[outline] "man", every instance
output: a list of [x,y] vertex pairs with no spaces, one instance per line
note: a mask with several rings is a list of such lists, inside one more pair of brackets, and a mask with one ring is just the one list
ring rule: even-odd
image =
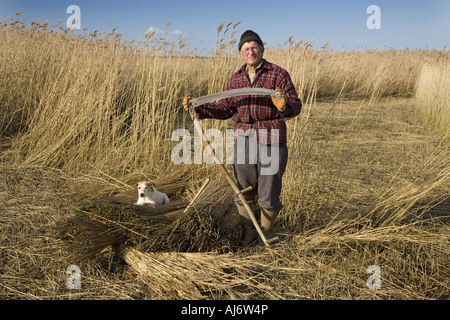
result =
[[[272,239],[274,224],[279,212],[283,207],[280,198],[282,183],[282,177],[286,167],[288,155],[286,136],[286,125],[285,121],[296,116],[300,113],[302,105],[288,72],[280,67],[263,59],[264,45],[259,35],[249,29],[242,34],[238,47],[239,52],[245,63],[229,80],[227,84],[227,90],[252,87],[275,89],[281,99],[265,96],[243,96],[224,99],[215,103],[208,103],[196,108],[200,119],[211,118],[224,120],[232,118],[236,125],[237,140],[242,143],[235,143],[235,153],[234,172],[238,187],[242,189],[252,186],[253,192],[246,193],[245,197],[250,206],[255,209],[257,203],[261,210],[261,228],[267,239]],[[239,212],[244,230],[241,245],[247,245],[255,241],[257,237],[257,232],[245,208],[236,196],[235,203]],[[259,151],[254,159],[250,151],[255,143],[261,151],[275,153],[277,161],[276,171],[268,174],[262,174],[263,169],[268,167]],[[189,96],[184,98],[183,103],[184,108],[188,110],[189,100],[193,98]]]

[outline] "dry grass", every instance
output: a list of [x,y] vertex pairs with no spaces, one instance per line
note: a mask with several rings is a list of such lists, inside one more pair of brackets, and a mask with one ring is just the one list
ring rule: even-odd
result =
[[[274,249],[276,261],[263,248],[236,248],[232,230],[216,230],[221,217],[232,214],[232,191],[215,183],[186,215],[179,215],[207,177],[220,182],[221,174],[214,166],[202,165],[187,166],[182,170],[170,161],[170,151],[176,143],[170,140],[172,131],[178,128],[192,129],[191,121],[181,112],[180,101],[185,94],[201,95],[222,90],[229,76],[242,63],[233,52],[235,24],[219,26],[216,51],[209,58],[199,58],[185,47],[185,38],[173,43],[150,34],[142,44],[125,43],[119,34],[74,36],[58,27],[36,23],[28,28],[21,22],[4,21],[0,26],[0,153],[0,297],[7,299],[178,299],[183,298],[238,299],[449,299],[449,238],[450,142],[445,131],[432,131],[445,117],[448,72],[436,65],[449,66],[448,50],[401,50],[333,52],[325,48],[317,49],[310,43],[288,41],[283,48],[267,48],[266,58],[289,70],[304,103],[302,116],[288,122],[290,159],[284,180],[283,199],[285,206],[275,227],[284,239]],[[136,200],[132,185],[143,178],[154,180],[177,201],[170,209],[180,217],[175,223],[159,220],[155,227],[155,214],[137,216],[131,205]],[[97,247],[89,261],[71,253],[66,241],[57,236],[63,223],[87,213],[115,228],[105,228],[89,218],[97,233],[108,236],[93,242]],[[82,271],[82,289],[70,291],[65,285],[67,266],[78,264]],[[366,268],[371,265],[381,266],[382,290],[368,290]],[[221,129],[231,126],[229,122],[205,121],[205,125]],[[65,235],[74,239],[90,240],[91,232]],[[416,109],[427,110],[422,117],[416,118]]]
[[[124,42],[119,34],[113,32],[101,36],[95,32],[84,36],[77,36],[37,23],[28,28],[20,21],[9,23],[5,20],[1,26],[1,56],[0,98],[2,109],[0,128],[1,135],[15,135],[21,133],[14,142],[17,146],[19,161],[27,165],[40,165],[64,168],[73,172],[91,166],[103,171],[112,176],[120,176],[141,169],[147,172],[156,163],[165,168],[170,163],[167,152],[153,152],[160,147],[160,141],[169,141],[173,129],[187,127],[188,119],[180,117],[180,101],[185,94],[201,95],[223,90],[228,77],[241,63],[232,50],[235,44],[229,25],[219,28],[217,47],[211,58],[196,59],[185,46],[185,38],[175,43],[149,35],[144,43],[137,44]],[[357,51],[335,52],[324,49],[316,50],[308,43],[287,42],[285,48],[267,48],[266,57],[288,69],[304,103],[313,105],[316,98],[334,98],[347,96],[374,99],[387,96],[412,96],[424,61],[436,62],[449,60],[448,51],[394,50],[361,52]],[[222,128],[230,124],[211,122],[211,127]]]
[[450,126],[450,65],[448,61],[444,63],[424,64],[421,71],[420,77],[417,83],[417,92],[416,97],[419,108],[417,110],[419,117],[432,128],[448,133]]
[[264,293],[269,298],[280,298],[281,296],[273,291],[271,287],[258,282],[256,275],[256,269],[268,269],[267,265],[259,265],[257,256],[237,257],[231,254],[200,253],[170,252],[154,253],[150,252],[145,253],[132,249],[125,253],[125,260],[140,276],[144,282],[162,298],[195,300],[204,299],[219,299],[223,298],[234,299],[245,299],[255,297],[255,292]]

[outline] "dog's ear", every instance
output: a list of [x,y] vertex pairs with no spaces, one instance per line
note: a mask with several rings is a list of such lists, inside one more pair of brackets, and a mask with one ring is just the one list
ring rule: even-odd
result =
[[157,187],[156,186],[154,182],[153,181],[149,181],[150,186],[153,188]]
[[137,188],[139,184],[139,182],[137,182],[134,186],[134,188]]

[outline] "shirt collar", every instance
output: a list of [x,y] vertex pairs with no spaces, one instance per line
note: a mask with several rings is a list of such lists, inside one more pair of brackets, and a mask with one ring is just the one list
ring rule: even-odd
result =
[[[271,69],[271,64],[264,59],[263,58],[260,64],[257,68],[256,70],[264,68]],[[247,73],[247,64],[244,64],[240,69],[242,73]]]

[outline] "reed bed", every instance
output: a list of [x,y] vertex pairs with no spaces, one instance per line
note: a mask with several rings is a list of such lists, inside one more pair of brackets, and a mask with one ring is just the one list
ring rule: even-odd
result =
[[[285,175],[282,199],[285,206],[275,226],[284,240],[274,247],[275,260],[262,248],[242,248],[237,245],[241,230],[233,203],[233,193],[214,166],[196,164],[177,166],[170,160],[170,152],[177,142],[170,139],[173,130],[181,128],[193,131],[192,123],[181,107],[182,96],[189,94],[198,96],[223,90],[229,77],[242,63],[234,50],[239,23],[222,23],[217,30],[217,44],[212,52],[199,54],[186,46],[186,39],[170,40],[149,33],[142,43],[126,41],[116,32],[75,35],[62,27],[36,22],[29,25],[18,17],[0,23],[0,199],[4,205],[0,209],[0,296],[9,299],[394,299],[449,299],[448,227],[450,168],[448,134],[426,130],[414,115],[416,108],[426,110],[422,119],[437,118],[428,124],[434,128],[445,119],[449,50],[373,50],[336,52],[309,42],[289,40],[280,47],[266,48],[265,58],[289,70],[303,103],[302,116],[288,122],[290,161]],[[134,182],[152,179],[161,191],[171,194],[172,204],[163,208],[136,208]],[[82,270],[82,291],[73,292],[64,287],[67,265],[78,264]],[[371,265],[380,265],[382,273],[382,290],[368,290],[366,268]],[[185,210],[207,176],[212,181],[195,203]],[[226,129],[230,122],[204,121],[204,128]]]
[[[0,28],[1,36],[0,98],[2,109],[0,133],[14,136],[14,151],[24,165],[39,165],[56,167],[79,172],[94,167],[112,176],[122,176],[140,169],[151,170],[157,165],[160,171],[172,165],[167,150],[161,150],[162,145],[173,145],[170,134],[176,129],[189,127],[189,118],[180,114],[182,96],[189,94],[196,96],[224,90],[227,79],[242,63],[235,53],[236,34],[239,24],[223,24],[218,28],[216,49],[207,57],[199,58],[186,45],[186,38],[172,41],[149,34],[142,43],[133,43],[123,40],[121,35],[112,31],[106,34],[95,31],[89,34],[75,35],[64,29],[61,25],[51,26],[36,22],[29,26],[18,18],[12,21],[3,21]],[[318,98],[333,99],[347,97],[376,99],[391,96],[409,97],[414,95],[417,80],[425,61],[448,61],[448,51],[400,50],[334,52],[324,47],[317,49],[312,43],[290,39],[283,47],[266,49],[266,58],[288,69],[304,103],[306,113]],[[207,126],[222,129],[231,124],[212,120]]]

